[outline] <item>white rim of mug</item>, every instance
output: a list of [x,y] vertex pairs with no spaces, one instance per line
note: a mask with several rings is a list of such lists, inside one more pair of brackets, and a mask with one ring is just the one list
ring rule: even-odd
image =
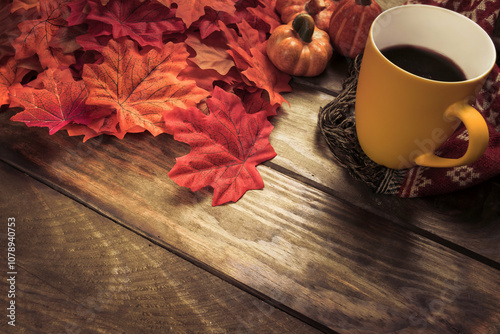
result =
[[[449,84],[461,84],[470,81],[474,81],[482,77],[487,73],[490,73],[494,66],[496,62],[496,49],[494,44],[491,38],[481,26],[474,21],[463,15],[459,13],[445,8],[432,5],[418,4],[408,4],[406,5],[401,5],[390,8],[386,10],[376,17],[372,24],[370,28],[370,37],[373,44],[377,52],[389,62],[395,66],[402,71],[416,78],[432,82],[444,83]],[[382,54],[374,39],[373,29],[380,19],[381,21],[385,15],[389,15],[395,11],[404,10],[411,7],[425,7],[434,10],[438,10],[456,15],[462,18],[467,20],[475,25],[487,36],[493,52],[492,60],[486,71],[483,71],[480,75],[460,81],[452,82],[446,81],[442,81],[430,79],[419,76],[407,71],[394,64]]]

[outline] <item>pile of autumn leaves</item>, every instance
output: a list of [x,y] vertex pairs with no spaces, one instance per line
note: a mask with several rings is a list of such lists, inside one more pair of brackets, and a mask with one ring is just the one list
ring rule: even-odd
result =
[[236,201],[249,189],[263,188],[263,181],[254,166],[276,155],[268,140],[272,127],[268,119],[284,101],[281,92],[290,91],[288,76],[278,71],[265,55],[265,43],[273,29],[281,24],[274,8],[275,0],[14,0],[0,9],[0,104],[23,108],[11,118],[29,126],[48,127],[50,135],[64,129],[70,136],[83,135],[85,140],[104,134],[123,138],[124,134],[148,131],[154,135],[169,133],[177,140],[188,143],[193,148],[189,154],[178,159],[169,175],[177,184],[197,190],[210,185],[214,190],[213,205]]

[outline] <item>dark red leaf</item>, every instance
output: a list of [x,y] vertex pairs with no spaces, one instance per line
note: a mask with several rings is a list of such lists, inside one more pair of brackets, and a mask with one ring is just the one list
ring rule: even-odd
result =
[[263,90],[258,90],[254,92],[251,92],[245,89],[246,90],[242,90],[235,92],[242,100],[244,105],[247,112],[252,114],[263,111],[269,116],[273,116],[277,115],[277,110],[279,106],[278,104],[271,104],[262,97],[263,93]]
[[106,47],[108,43],[111,38],[110,36],[96,36],[89,34],[83,34],[85,35],[78,36],[76,39],[77,42],[84,50],[89,51],[96,51],[102,54],[104,47]]
[[272,31],[277,24],[274,20],[280,21],[276,14],[273,15],[276,0],[265,0],[261,1],[257,0],[238,0],[235,6],[237,10],[235,14],[240,20],[245,20],[257,31],[264,36],[268,33]]
[[82,26],[74,26],[70,27],[65,27],[58,30],[49,43],[49,46],[55,49],[59,49],[65,54],[71,54],[73,57],[73,52],[81,48],[81,47],[77,41],[78,37],[86,33],[86,28]]
[[231,49],[229,52],[232,56],[237,66],[241,70],[245,70],[253,64],[251,49],[255,48],[265,55],[265,39],[262,38],[257,31],[250,26],[245,20],[237,24],[241,37],[237,31],[227,26],[222,22],[218,23],[227,41],[227,46]]
[[204,39],[214,32],[220,31],[219,24],[218,26],[218,21],[222,21],[227,25],[236,23],[240,21],[236,16],[233,16],[225,12],[217,11],[209,7],[205,7],[205,12],[206,14],[201,17],[198,21],[191,26],[191,29],[195,25],[199,28],[202,40]]
[[[86,20],[100,22],[110,26],[112,35],[114,39],[118,39],[122,37],[128,37],[136,41],[142,46],[150,45],[159,48],[163,46],[162,39],[163,33],[167,31],[170,33],[181,32],[185,29],[184,25],[179,19],[175,17],[175,12],[154,0],[149,1],[131,0],[110,0],[106,6],[102,6],[99,0],[90,0],[89,3],[91,9],[89,14],[87,15]],[[103,33],[94,32],[95,36]]]
[[69,26],[79,25],[84,23],[87,16],[90,11],[89,1],[87,0],[75,0],[69,3],[68,4],[68,5],[70,9],[70,15],[67,20]]

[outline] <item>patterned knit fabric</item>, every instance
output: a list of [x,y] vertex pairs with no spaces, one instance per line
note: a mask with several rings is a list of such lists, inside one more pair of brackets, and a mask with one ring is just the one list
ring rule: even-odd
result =
[[[474,185],[500,174],[500,67],[496,64],[482,90],[477,97],[475,105],[476,109],[482,112],[488,123],[490,134],[490,140],[488,148],[484,155],[477,161],[467,166],[443,169],[422,167],[415,167],[408,170],[398,190],[398,195],[404,197],[415,197],[446,193]],[[496,0],[420,0],[407,2],[440,6],[462,14],[479,24],[488,34],[492,35],[500,10],[500,1]],[[437,154],[450,158],[458,158],[466,151],[468,144],[468,134],[463,124],[446,143],[441,146]]]

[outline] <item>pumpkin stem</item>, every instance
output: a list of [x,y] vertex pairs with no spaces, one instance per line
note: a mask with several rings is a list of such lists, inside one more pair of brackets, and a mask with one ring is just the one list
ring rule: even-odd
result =
[[293,29],[297,32],[299,36],[304,42],[309,43],[312,41],[312,36],[314,32],[315,26],[314,19],[309,15],[304,13],[296,16],[292,24]]
[[372,0],[355,0],[355,2],[357,5],[366,6],[370,6],[372,2]]

